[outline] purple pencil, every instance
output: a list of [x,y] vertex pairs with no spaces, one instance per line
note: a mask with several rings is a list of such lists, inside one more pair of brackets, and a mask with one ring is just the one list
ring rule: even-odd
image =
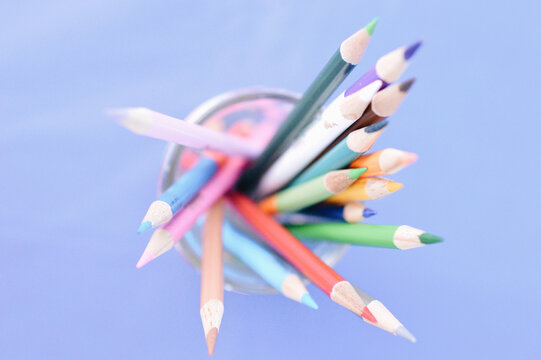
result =
[[397,80],[407,68],[410,60],[417,50],[422,45],[422,41],[419,41],[409,46],[403,46],[379,58],[374,66],[362,76],[344,92],[345,97],[355,93],[369,84],[380,79],[383,83],[382,88]]

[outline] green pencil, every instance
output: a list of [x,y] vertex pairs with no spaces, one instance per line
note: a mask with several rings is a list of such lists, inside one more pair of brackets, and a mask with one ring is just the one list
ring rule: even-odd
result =
[[313,223],[315,224],[292,225],[286,228],[297,237],[313,240],[326,240],[336,242],[358,245],[386,248],[391,248],[405,250],[443,241],[442,238],[428,233],[424,231],[405,225],[384,225],[362,224],[338,223]]
[[325,102],[351,71],[360,61],[369,42],[378,21],[377,17],[363,28],[342,42],[340,47],[321,71],[282,124],[263,152],[253,164],[244,172],[237,186],[245,192],[250,192],[255,188],[261,176],[272,164],[291,144],[300,133],[311,121]]
[[260,208],[267,213],[290,212],[294,212],[305,208],[325,200],[331,196],[344,190],[366,171],[366,167],[357,169],[339,170],[329,172],[312,180],[294,187],[289,188],[266,198],[259,203]]

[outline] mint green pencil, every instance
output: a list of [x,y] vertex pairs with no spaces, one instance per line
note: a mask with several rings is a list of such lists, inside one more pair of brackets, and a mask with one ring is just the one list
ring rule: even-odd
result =
[[265,212],[270,214],[282,212],[295,212],[325,200],[330,197],[343,191],[365,172],[367,168],[361,168],[357,169],[351,169],[331,171],[323,175],[297,186],[289,188],[263,199],[259,204],[260,208]]
[[384,225],[362,224],[340,223],[333,223],[329,222],[287,226],[288,230],[297,237],[305,239],[316,240],[325,240],[356,245],[390,248],[405,250],[443,241],[442,238],[428,233],[424,231],[405,225]]

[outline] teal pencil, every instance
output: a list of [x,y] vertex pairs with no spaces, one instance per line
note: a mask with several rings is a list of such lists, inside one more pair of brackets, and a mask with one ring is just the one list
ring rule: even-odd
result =
[[251,167],[246,170],[239,181],[238,187],[246,192],[253,191],[261,176],[272,164],[291,144],[300,133],[311,121],[325,102],[351,71],[360,61],[369,42],[378,20],[374,20],[347,39],[342,42],[341,46],[321,71],[280,127],[269,144]]
[[340,169],[346,166],[360,155],[369,150],[387,124],[387,119],[377,123],[355,131],[351,133],[344,139],[319,159],[300,174],[288,187],[289,188],[305,183],[330,171]]

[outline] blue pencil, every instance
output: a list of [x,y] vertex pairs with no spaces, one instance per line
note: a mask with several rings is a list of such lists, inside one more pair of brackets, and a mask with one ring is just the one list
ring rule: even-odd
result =
[[321,203],[316,205],[306,208],[301,211],[301,214],[323,218],[336,221],[345,221],[351,223],[356,223],[361,221],[376,214],[377,212],[359,203],[352,203],[340,206],[329,204]]
[[243,233],[234,228],[230,223],[224,221],[223,232],[223,242],[226,249],[249,267],[268,283],[279,291],[285,296],[294,300],[302,303],[314,309],[319,308],[308,292],[300,279],[295,273],[285,267],[278,257]]
[[193,167],[183,174],[155,201],[150,206],[137,231],[140,233],[166,223],[195,196],[198,192],[212,177],[218,169],[220,156],[203,155]]
[[352,132],[345,138],[332,148],[314,163],[301,173],[288,187],[292,187],[306,182],[322,175],[330,171],[343,168],[363,153],[367,151],[377,139],[388,122],[385,120]]

